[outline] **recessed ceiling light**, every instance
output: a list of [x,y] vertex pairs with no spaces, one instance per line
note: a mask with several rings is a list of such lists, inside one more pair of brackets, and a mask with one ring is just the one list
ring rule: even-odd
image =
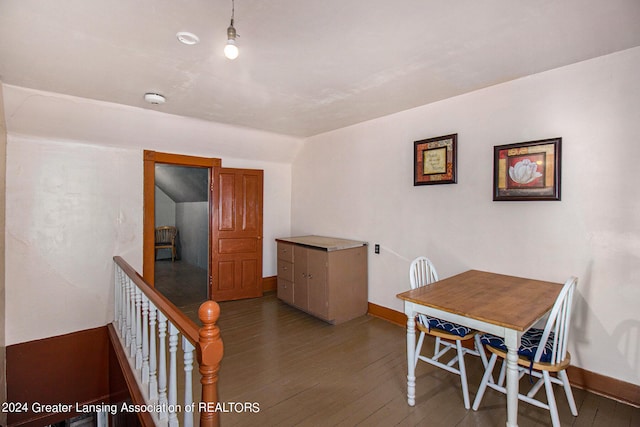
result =
[[149,103],[152,104],[161,104],[165,102],[166,101],[165,97],[159,94],[155,93],[146,93],[144,96],[144,100]]
[[176,35],[177,39],[182,43],[188,45],[194,45],[200,42],[199,37],[192,33],[188,32],[178,32]]

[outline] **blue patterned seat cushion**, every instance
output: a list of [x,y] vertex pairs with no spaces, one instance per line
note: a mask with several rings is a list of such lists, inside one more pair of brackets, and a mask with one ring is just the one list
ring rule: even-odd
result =
[[420,322],[424,324],[425,319],[427,323],[426,325],[429,329],[436,329],[440,330],[456,335],[463,337],[469,334],[473,329],[457,324],[440,319],[431,317],[424,315],[420,315]]
[[[524,333],[521,339],[521,345],[518,351],[518,354],[532,361],[539,346],[543,333],[543,329],[533,328]],[[497,348],[506,352],[507,348],[503,339],[489,334],[485,334],[481,336],[481,343],[496,348]],[[542,355],[540,361],[547,363],[551,362],[553,347],[553,342],[554,334],[551,332]]]

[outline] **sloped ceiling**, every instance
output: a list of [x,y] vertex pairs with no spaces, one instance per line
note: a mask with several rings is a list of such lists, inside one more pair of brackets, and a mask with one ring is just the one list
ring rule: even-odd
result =
[[208,201],[208,169],[204,168],[176,166],[172,165],[157,164],[155,167],[155,184],[176,203],[191,202],[199,202]]
[[[393,1],[385,0],[235,0],[235,18],[240,56],[232,62],[222,55],[231,13],[231,0],[64,0],[5,0],[0,2],[0,80],[6,84],[161,111],[172,114],[303,137],[318,134],[514,79],[640,45],[640,0],[458,0],[454,1],[414,0]],[[176,33],[187,30],[199,36],[200,43],[189,47],[178,42]],[[145,92],[162,93],[168,101],[155,107],[142,101]]]

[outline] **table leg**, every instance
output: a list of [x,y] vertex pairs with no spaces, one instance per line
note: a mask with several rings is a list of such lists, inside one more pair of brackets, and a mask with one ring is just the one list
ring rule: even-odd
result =
[[415,406],[415,346],[416,342],[415,331],[415,313],[407,313],[407,373],[407,400],[409,406]]
[[507,410],[507,427],[517,427],[518,404],[519,382],[518,363],[517,365],[518,356],[517,352],[521,342],[521,335],[515,331],[511,331],[507,330],[505,336],[505,343],[508,349],[507,353],[506,362],[507,366],[506,371]]

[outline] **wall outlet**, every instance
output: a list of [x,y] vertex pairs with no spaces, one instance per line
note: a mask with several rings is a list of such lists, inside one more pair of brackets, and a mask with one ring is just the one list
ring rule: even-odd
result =
[[374,250],[375,254],[379,254],[380,252],[380,246],[379,244],[375,244],[374,246]]

